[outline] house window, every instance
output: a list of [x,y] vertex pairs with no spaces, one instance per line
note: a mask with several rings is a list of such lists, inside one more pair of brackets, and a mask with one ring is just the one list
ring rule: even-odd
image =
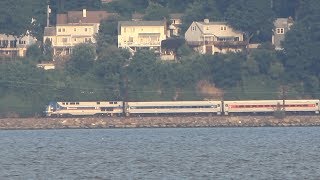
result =
[[124,28],[124,33],[126,33],[126,28]]
[[77,40],[77,38],[74,38],[75,43]]
[[62,32],[65,32],[65,28],[64,29],[63,27]]
[[89,29],[85,28],[85,32],[89,31],[87,30]]
[[67,38],[62,38],[62,42],[66,43],[68,40]]
[[133,37],[129,37],[129,41],[127,42],[133,42]]
[[226,26],[225,28],[224,26],[224,30],[227,30]]
[[196,31],[196,26],[194,26],[193,28],[192,26],[192,31]]
[[223,30],[223,27],[221,27],[221,30]]
[[74,28],[75,33],[76,32],[76,28]]
[[284,28],[277,28],[276,31],[277,34],[284,34]]
[[61,32],[61,28],[60,29],[59,27],[58,32]]
[[206,30],[209,30],[209,27],[207,27]]

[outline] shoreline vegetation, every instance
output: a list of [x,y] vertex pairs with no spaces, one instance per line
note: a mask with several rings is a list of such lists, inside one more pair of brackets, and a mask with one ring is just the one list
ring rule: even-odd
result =
[[180,116],[178,117],[103,117],[105,118],[98,117],[64,118],[10,118],[0,119],[0,130],[20,130],[53,129],[100,129],[123,128],[191,128],[214,127],[297,127],[316,126],[320,126],[320,116],[288,116],[282,119],[276,118],[272,116],[199,116]]

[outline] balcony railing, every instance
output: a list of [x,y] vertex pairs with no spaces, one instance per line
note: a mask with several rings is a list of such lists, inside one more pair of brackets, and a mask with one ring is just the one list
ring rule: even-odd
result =
[[122,43],[123,45],[130,46],[140,47],[149,46],[161,46],[161,43],[159,42],[140,42],[142,43],[134,42],[126,42]]
[[211,45],[222,47],[239,46],[247,46],[248,44],[248,42],[246,41],[188,41],[187,43],[192,46],[196,46]]

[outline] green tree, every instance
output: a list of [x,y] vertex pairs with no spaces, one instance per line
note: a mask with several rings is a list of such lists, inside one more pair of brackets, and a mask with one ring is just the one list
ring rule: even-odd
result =
[[70,59],[67,65],[67,68],[68,72],[79,74],[85,74],[91,70],[93,66],[94,62],[94,61],[96,58],[96,54],[94,45],[88,43],[85,43],[77,45],[73,48],[72,53]]
[[98,53],[103,49],[108,46],[110,45],[117,46],[118,28],[118,21],[122,20],[124,19],[118,16],[113,16],[111,17],[107,18],[109,19],[102,20],[99,28],[99,32],[96,38],[97,40],[97,49]]
[[105,84],[105,89],[110,93],[106,93],[110,96],[120,98],[119,96],[124,94],[123,89],[125,85],[126,77],[126,68],[128,64],[128,61],[130,57],[130,53],[126,50],[117,48],[116,46],[108,46],[101,51],[97,60],[94,65],[94,73],[96,77],[100,80],[102,84]]
[[53,58],[53,51],[52,42],[47,38],[44,43],[43,46],[43,48],[44,60],[49,61],[51,61]]
[[251,40],[252,38],[252,42],[260,42],[269,41],[271,38],[273,26],[274,17],[274,13],[270,5],[270,1],[262,0],[237,0],[227,8],[227,12],[225,13],[228,23],[233,27],[246,33],[248,39]]
[[211,20],[212,21],[221,20],[221,15],[214,0],[197,0],[189,6],[186,10],[182,19],[183,23],[181,27],[183,33],[185,32],[193,21],[202,21],[207,18]]
[[37,43],[35,44],[34,44],[28,47],[26,53],[26,57],[32,61],[37,63],[41,61],[43,57],[43,52],[42,54],[41,46]]
[[157,3],[153,3],[151,2],[147,8],[145,14],[143,18],[145,20],[160,20],[169,19],[169,12],[168,8],[164,7],[161,5]]

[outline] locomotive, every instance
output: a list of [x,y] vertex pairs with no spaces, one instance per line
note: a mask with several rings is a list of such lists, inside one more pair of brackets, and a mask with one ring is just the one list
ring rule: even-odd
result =
[[257,114],[261,113],[265,114],[274,112],[278,110],[282,110],[286,112],[295,113],[305,113],[307,112],[315,114],[319,114],[320,109],[319,105],[320,99],[307,99],[305,100],[252,100],[230,101],[160,101],[138,102],[112,101],[75,102],[50,102],[45,111],[45,115],[48,117],[84,116],[129,116],[152,115],[159,115],[164,114],[168,115],[179,114],[204,114],[219,115],[242,114]]

